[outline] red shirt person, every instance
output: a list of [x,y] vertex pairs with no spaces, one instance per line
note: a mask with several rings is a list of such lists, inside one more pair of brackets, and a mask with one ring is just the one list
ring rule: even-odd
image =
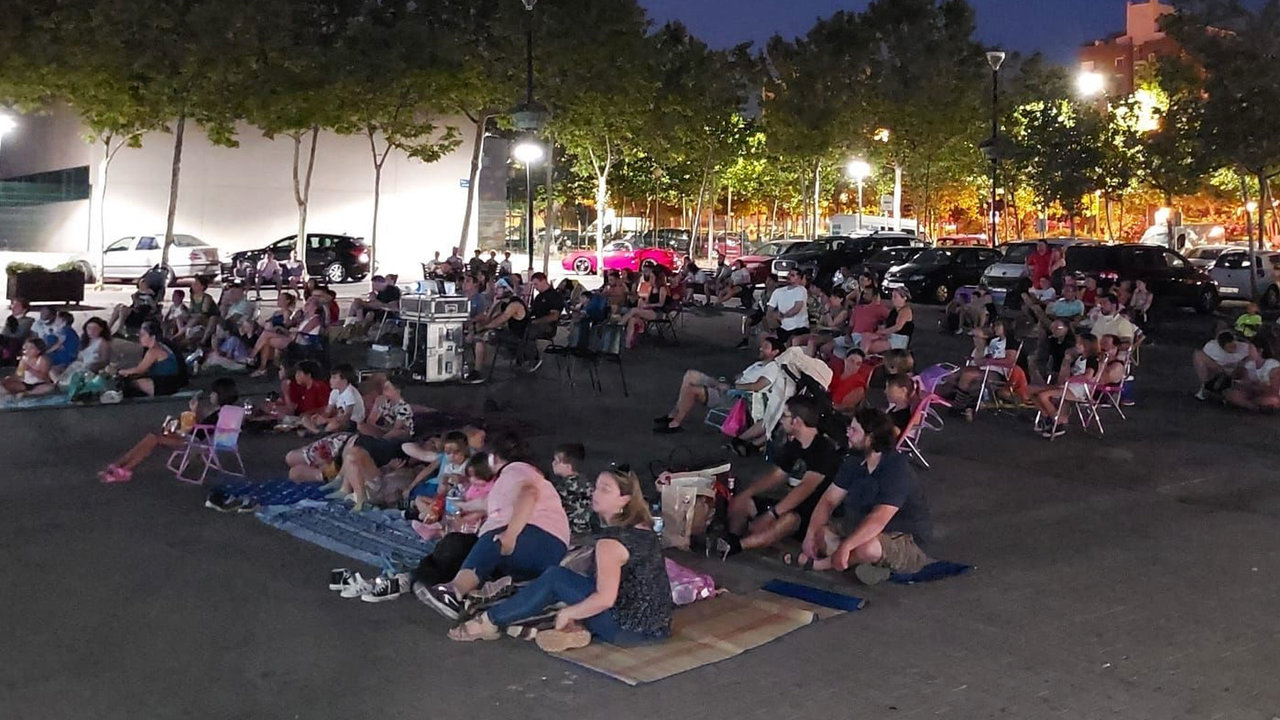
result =
[[1040,278],[1050,278],[1052,273],[1053,253],[1048,243],[1044,239],[1037,242],[1036,249],[1025,259],[1033,288],[1037,284]]
[[328,382],[320,378],[321,370],[315,361],[302,361],[298,365],[292,378],[285,380],[282,395],[284,410],[293,415],[301,416],[324,410],[328,404],[330,389]]

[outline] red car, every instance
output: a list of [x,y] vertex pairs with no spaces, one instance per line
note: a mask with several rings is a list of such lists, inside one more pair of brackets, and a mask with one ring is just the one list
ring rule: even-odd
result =
[[772,241],[757,246],[749,255],[745,255],[739,258],[751,274],[753,282],[757,284],[763,284],[771,272],[771,266],[776,257],[785,253],[793,246],[807,241],[801,238]]
[[[644,267],[661,266],[670,271],[676,271],[680,266],[680,255],[670,249],[640,245],[627,240],[619,240],[608,243],[603,250],[604,265],[606,270],[626,270],[638,271]],[[597,258],[594,250],[583,250],[568,255],[561,261],[564,269],[582,274],[597,273]]]

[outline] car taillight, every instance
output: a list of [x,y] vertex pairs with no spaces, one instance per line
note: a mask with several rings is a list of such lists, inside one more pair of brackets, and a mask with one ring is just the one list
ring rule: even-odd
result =
[[204,261],[205,257],[202,251],[194,250],[189,253],[189,262],[199,262]]

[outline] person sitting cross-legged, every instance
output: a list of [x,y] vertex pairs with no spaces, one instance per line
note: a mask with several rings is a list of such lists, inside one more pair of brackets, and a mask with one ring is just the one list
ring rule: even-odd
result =
[[534,640],[543,651],[558,652],[588,645],[594,637],[615,645],[635,645],[664,639],[670,636],[673,605],[670,585],[658,537],[653,531],[650,513],[642,495],[640,480],[634,473],[611,470],[598,475],[592,496],[592,506],[604,526],[594,546],[594,578],[557,565],[549,568],[517,594],[448,633],[454,641],[498,640],[503,628],[536,617],[551,605],[564,604],[555,614],[554,629],[538,631]]
[[[856,578],[869,585],[887,579],[892,572],[915,573],[930,562],[925,550],[931,537],[931,520],[923,485],[911,467],[907,457],[894,451],[895,429],[888,415],[877,409],[863,409],[856,414],[848,429],[850,452],[816,506],[804,539],[800,563],[815,570],[846,570],[853,566]],[[832,518],[833,512],[842,502],[846,511],[843,518]]]
[[[814,509],[834,477],[842,459],[834,443],[819,431],[821,409],[816,400],[807,396],[797,396],[788,400],[780,421],[788,439],[764,474],[747,488],[735,494],[730,503],[728,521],[729,533],[717,541],[717,551],[724,557],[746,550],[768,547],[789,536],[798,535],[797,539],[803,538]],[[762,494],[785,484],[793,486],[782,498],[765,509]]]
[[775,337],[763,336],[759,344],[759,360],[746,368],[732,383],[723,382],[697,370],[689,370],[684,374],[675,405],[671,411],[654,419],[654,433],[673,434],[681,431],[681,426],[689,413],[699,404],[709,408],[721,407],[729,401],[731,391],[748,392],[758,392],[766,390],[780,377],[780,371],[775,359],[785,350],[784,344]]
[[1232,405],[1254,411],[1266,410],[1273,411],[1280,409],[1280,359],[1277,359],[1277,342],[1274,338],[1260,346],[1250,346],[1251,357],[1243,364],[1245,376],[1241,381],[1235,383],[1224,394],[1224,399]]

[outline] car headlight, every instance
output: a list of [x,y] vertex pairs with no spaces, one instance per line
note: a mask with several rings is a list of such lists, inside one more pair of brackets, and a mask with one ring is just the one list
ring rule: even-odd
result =
[[915,282],[921,281],[926,279],[926,275],[922,274],[913,274],[907,278],[908,281]]

